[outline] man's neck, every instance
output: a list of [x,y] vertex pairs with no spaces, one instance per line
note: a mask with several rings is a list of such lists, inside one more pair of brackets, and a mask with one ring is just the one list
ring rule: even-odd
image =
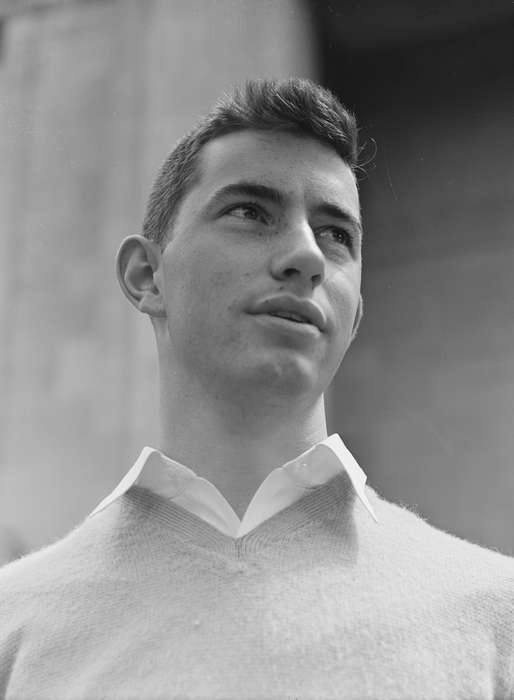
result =
[[323,395],[313,406],[303,409],[289,406],[288,410],[274,406],[262,406],[260,411],[256,409],[256,403],[249,400],[246,406],[234,406],[219,397],[195,397],[191,395],[181,396],[175,391],[161,391],[161,434],[159,449],[166,455],[192,469],[198,475],[212,482],[227,500],[241,520],[259,485],[272,470],[291,460],[327,436]]

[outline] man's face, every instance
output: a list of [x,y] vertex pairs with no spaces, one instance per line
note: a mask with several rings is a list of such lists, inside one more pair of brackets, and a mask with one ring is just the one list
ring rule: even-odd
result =
[[273,392],[277,397],[294,398],[311,402],[319,398],[332,379],[350,343],[360,297],[361,247],[359,200],[354,175],[334,150],[314,140],[285,133],[242,131],[217,138],[206,145],[200,155],[200,179],[184,198],[173,228],[172,237],[163,253],[160,273],[166,308],[165,350],[170,370],[178,371],[216,392]]

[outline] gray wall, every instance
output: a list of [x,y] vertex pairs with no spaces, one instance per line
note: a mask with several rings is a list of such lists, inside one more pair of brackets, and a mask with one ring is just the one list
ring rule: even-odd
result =
[[[360,184],[365,227],[363,286],[366,312],[360,333],[338,376],[333,428],[341,430],[369,475],[369,483],[387,498],[409,504],[437,527],[514,555],[514,137],[514,8],[510,20],[448,30],[412,43],[409,36],[386,47],[344,51],[332,56],[324,78],[358,111],[363,139],[376,140],[377,152]],[[366,156],[374,152],[370,141]]]

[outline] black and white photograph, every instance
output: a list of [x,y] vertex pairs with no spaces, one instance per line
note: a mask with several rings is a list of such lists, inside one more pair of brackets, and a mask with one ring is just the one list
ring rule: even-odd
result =
[[0,700],[514,700],[514,3],[510,0],[33,0],[0,0]]

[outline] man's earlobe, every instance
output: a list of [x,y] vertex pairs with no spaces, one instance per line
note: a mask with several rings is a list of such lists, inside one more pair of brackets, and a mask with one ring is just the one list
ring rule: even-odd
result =
[[356,335],[362,319],[363,315],[363,300],[362,295],[360,295],[357,309],[352,330],[351,340],[353,341]]
[[133,235],[124,239],[120,246],[116,258],[116,272],[122,291],[132,304],[140,311],[154,317],[166,316],[160,280],[161,262],[161,252],[158,244],[140,235]]

